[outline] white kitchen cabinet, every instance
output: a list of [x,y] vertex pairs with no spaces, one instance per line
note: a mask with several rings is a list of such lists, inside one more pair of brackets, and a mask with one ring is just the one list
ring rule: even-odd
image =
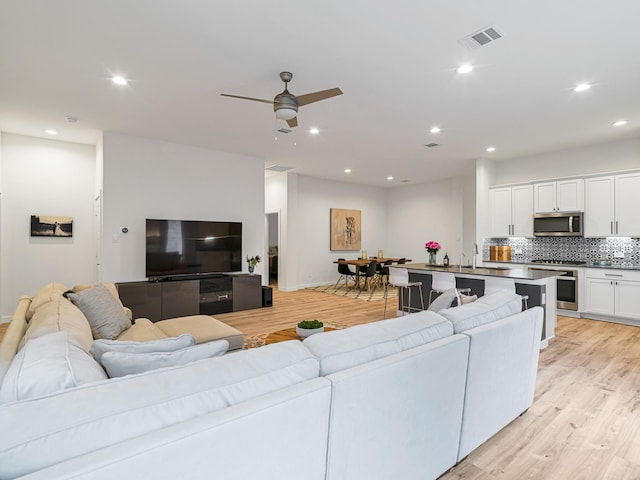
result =
[[592,237],[624,236],[633,237],[640,236],[640,216],[637,212],[637,206],[640,201],[640,173],[635,173],[589,178],[585,182],[585,236]]
[[504,187],[494,188],[490,189],[490,200],[491,210],[490,214],[491,222],[491,237],[506,237],[510,236],[533,237],[533,185],[521,185],[523,186]]
[[636,320],[640,320],[640,271],[587,269],[586,280],[586,292],[585,313],[598,314]]
[[534,209],[536,213],[573,212],[584,210],[584,179],[568,179],[556,181],[539,183],[534,184]]

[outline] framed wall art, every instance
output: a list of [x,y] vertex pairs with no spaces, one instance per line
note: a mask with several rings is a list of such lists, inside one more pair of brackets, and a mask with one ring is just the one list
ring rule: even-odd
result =
[[32,237],[73,237],[73,217],[65,216],[55,216],[31,215],[31,226],[30,233]]
[[361,216],[361,210],[355,210],[330,208],[330,247],[331,251],[359,251],[361,248],[361,235],[362,231]]

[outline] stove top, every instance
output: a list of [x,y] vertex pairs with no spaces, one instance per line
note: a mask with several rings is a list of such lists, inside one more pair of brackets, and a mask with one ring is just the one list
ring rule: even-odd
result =
[[575,266],[584,265],[588,262],[584,261],[574,260],[560,260],[544,259],[540,259],[538,260],[532,260],[531,263],[545,264],[562,265],[573,265]]

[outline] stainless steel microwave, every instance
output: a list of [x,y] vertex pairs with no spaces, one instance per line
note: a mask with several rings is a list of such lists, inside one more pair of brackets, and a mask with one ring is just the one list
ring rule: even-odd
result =
[[534,214],[534,236],[583,236],[583,212],[559,212],[557,213]]

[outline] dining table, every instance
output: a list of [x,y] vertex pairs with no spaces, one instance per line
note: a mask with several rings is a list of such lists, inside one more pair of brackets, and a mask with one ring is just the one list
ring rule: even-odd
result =
[[[337,264],[341,264],[352,265],[356,266],[355,275],[356,273],[355,284],[356,286],[360,286],[360,267],[364,266],[368,266],[372,260],[375,260],[381,265],[389,261],[392,263],[397,263],[400,259],[405,257],[396,258],[394,257],[369,257],[367,258],[347,259],[341,260],[337,260],[332,263]],[[406,262],[411,262],[413,259],[406,258]]]

